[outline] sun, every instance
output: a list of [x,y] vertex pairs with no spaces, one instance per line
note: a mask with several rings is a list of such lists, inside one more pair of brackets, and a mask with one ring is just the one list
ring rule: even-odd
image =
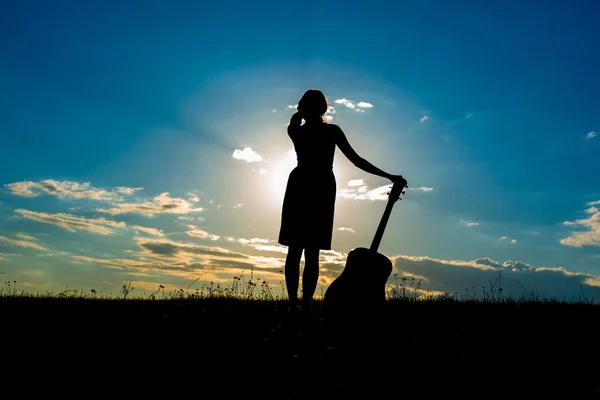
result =
[[289,149],[281,159],[273,161],[271,166],[267,172],[268,191],[270,196],[275,202],[282,203],[284,198],[288,178],[290,173],[297,164],[296,154],[294,149]]

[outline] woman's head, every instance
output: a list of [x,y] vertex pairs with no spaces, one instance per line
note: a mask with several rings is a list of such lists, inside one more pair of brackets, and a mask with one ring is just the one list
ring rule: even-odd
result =
[[328,102],[324,94],[320,90],[314,89],[309,89],[303,94],[298,103],[297,109],[300,111],[307,120],[312,119],[320,119],[325,121],[323,117],[327,111],[329,106]]

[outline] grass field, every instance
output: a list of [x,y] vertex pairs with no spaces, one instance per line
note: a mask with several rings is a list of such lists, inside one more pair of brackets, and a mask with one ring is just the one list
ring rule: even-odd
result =
[[565,395],[571,398],[600,398],[599,338],[600,306],[590,301],[575,302],[522,299],[432,297],[424,299],[403,295],[390,298],[382,308],[374,310],[349,310],[343,313],[329,310],[317,299],[311,313],[290,313],[285,299],[238,295],[173,293],[167,296],[132,297],[124,284],[124,291],[114,296],[102,296],[96,293],[64,293],[40,295],[4,291],[0,297],[2,360],[2,380],[5,390],[27,395],[35,392],[65,395],[114,397],[148,395],[192,395],[196,397],[336,398],[363,394],[372,398],[433,397],[455,395],[471,398],[485,398],[499,396],[545,398]]

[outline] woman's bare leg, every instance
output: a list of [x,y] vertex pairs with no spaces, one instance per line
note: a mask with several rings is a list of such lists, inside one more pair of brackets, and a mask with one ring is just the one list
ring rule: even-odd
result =
[[294,246],[289,246],[286,258],[284,274],[285,274],[286,287],[288,294],[288,298],[292,306],[297,305],[300,270],[300,264],[303,248]]
[[319,248],[307,249],[305,251],[305,263],[302,281],[303,305],[306,310],[310,310],[312,304],[312,300],[317,286],[319,274]]

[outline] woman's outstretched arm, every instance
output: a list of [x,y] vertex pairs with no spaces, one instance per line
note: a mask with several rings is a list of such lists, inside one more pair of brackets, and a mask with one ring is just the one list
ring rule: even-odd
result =
[[389,179],[394,182],[400,180],[405,180],[401,175],[396,175],[390,174],[380,169],[372,164],[368,161],[357,154],[348,141],[346,135],[340,127],[336,125],[336,144],[345,156],[356,166],[366,172]]

